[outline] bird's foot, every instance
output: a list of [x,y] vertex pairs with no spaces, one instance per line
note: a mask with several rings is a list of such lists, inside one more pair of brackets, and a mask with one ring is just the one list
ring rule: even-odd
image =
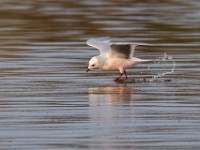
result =
[[119,78],[120,80],[123,74],[122,72],[117,78],[116,77],[114,81],[116,82],[119,81]]
[[[128,77],[126,71],[125,70],[113,81],[118,82],[120,82],[118,81],[123,82],[128,80]],[[125,78],[120,78],[124,75],[122,74],[125,74]]]
[[117,82],[123,79],[120,78],[122,77],[118,77],[113,81]]

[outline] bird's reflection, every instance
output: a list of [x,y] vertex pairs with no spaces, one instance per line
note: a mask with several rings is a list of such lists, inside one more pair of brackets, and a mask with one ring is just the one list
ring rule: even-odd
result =
[[91,120],[97,120],[101,118],[102,119],[112,121],[112,119],[116,117],[119,112],[117,111],[120,109],[125,109],[128,107],[134,107],[134,105],[132,104],[135,100],[134,93],[134,89],[125,85],[117,85],[115,86],[110,86],[94,87],[90,87],[88,91],[89,93],[90,112],[90,116]]
[[[130,117],[130,122],[132,122],[132,120],[130,114],[134,114],[134,102],[139,98],[134,93],[137,91],[131,87],[127,85],[122,84],[118,84],[118,85],[95,87],[89,87],[88,91],[89,95],[89,105],[90,103],[89,112],[89,117],[91,122],[95,122],[96,123],[93,127],[93,128],[95,132],[95,136],[101,137],[113,135],[117,135],[124,130],[123,125],[123,120],[128,118],[126,117]],[[113,143],[113,140],[111,140],[107,139],[103,144],[106,148],[106,149],[110,149],[111,146],[117,143]]]
[[94,87],[90,87],[88,91],[89,93],[89,98],[91,102],[97,101],[114,102],[124,102],[133,101],[134,99],[133,95],[134,91],[135,90],[125,85],[118,85],[116,86],[108,86]]

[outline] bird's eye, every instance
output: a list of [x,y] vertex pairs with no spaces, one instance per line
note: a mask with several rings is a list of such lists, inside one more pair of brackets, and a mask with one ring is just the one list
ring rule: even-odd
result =
[[92,66],[94,67],[96,65],[93,64]]

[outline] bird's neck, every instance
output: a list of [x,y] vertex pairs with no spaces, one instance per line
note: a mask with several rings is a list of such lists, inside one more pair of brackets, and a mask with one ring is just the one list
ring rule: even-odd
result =
[[105,55],[98,55],[100,56],[95,56],[97,57],[99,66],[101,66],[100,70],[101,68],[102,70],[107,62],[107,56]]

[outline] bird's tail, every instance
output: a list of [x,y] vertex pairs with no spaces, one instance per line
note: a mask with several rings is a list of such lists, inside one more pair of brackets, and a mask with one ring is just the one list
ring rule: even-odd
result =
[[143,62],[149,62],[154,60],[142,59],[134,57],[132,58],[132,62],[142,63]]
[[149,62],[154,60],[143,59],[142,58],[140,62]]
[[131,60],[133,65],[136,65],[141,63],[148,62],[152,61],[153,60],[143,59],[133,57],[132,60]]

